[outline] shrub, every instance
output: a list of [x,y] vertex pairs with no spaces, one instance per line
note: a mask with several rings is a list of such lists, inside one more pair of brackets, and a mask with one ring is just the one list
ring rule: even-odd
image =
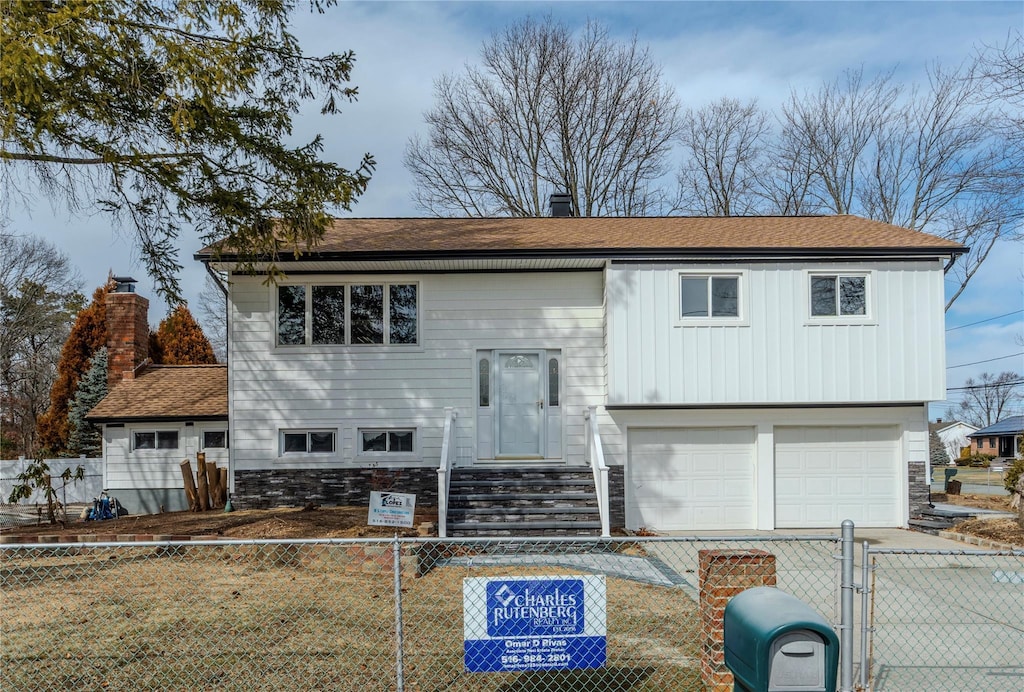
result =
[[956,460],[956,465],[962,467],[967,466],[981,468],[988,468],[990,464],[991,460],[996,458],[992,455],[980,453],[975,453]]
[[1024,458],[1018,458],[1005,470],[1004,477],[1004,486],[1006,490],[1012,494],[1018,480],[1024,471]]

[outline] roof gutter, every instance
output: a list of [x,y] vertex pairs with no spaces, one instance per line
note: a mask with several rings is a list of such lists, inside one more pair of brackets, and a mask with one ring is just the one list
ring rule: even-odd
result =
[[[382,261],[456,259],[532,259],[585,258],[614,260],[681,260],[712,257],[742,258],[815,257],[841,257],[876,258],[917,256],[922,257],[937,257],[952,256],[952,262],[968,248],[891,247],[873,248],[741,248],[718,247],[714,248],[576,248],[542,249],[464,250],[433,250],[346,252],[336,251],[281,255],[269,260],[257,260],[257,263],[272,261],[284,263],[321,261]],[[209,253],[194,254],[194,259],[206,263],[227,263],[247,261],[236,254],[223,254],[216,257]]]

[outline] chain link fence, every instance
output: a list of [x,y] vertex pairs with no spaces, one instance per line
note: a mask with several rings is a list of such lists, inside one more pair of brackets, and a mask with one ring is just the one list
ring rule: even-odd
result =
[[350,539],[0,545],[0,591],[3,595],[1,665],[5,689],[254,689],[586,691],[691,690],[712,684],[721,644],[719,611],[733,591],[773,581],[838,624],[838,536],[767,539],[642,538],[557,540],[515,539]]
[[867,688],[874,690],[1024,690],[1024,551],[945,551],[869,549],[865,550],[867,614],[864,632],[870,632],[866,654]]

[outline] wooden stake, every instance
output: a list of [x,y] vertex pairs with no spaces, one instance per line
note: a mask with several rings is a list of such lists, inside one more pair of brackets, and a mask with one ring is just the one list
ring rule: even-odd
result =
[[183,479],[186,498],[190,511],[198,511],[198,496],[196,486],[193,477],[190,462],[187,458],[181,462],[180,466]]
[[199,452],[197,455],[197,475],[198,487],[199,507],[200,511],[207,511],[210,507],[208,482],[205,457],[205,453]]

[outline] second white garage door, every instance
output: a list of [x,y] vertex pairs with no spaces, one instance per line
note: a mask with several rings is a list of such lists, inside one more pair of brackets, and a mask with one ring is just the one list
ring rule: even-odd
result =
[[627,507],[627,524],[631,529],[675,530],[753,529],[754,525],[754,428],[680,428],[630,429],[629,436]]
[[899,457],[899,428],[895,426],[837,426],[833,427],[775,427],[775,466],[776,528],[838,528],[844,519],[852,519],[858,527],[892,527],[902,525],[901,501],[902,491]]

